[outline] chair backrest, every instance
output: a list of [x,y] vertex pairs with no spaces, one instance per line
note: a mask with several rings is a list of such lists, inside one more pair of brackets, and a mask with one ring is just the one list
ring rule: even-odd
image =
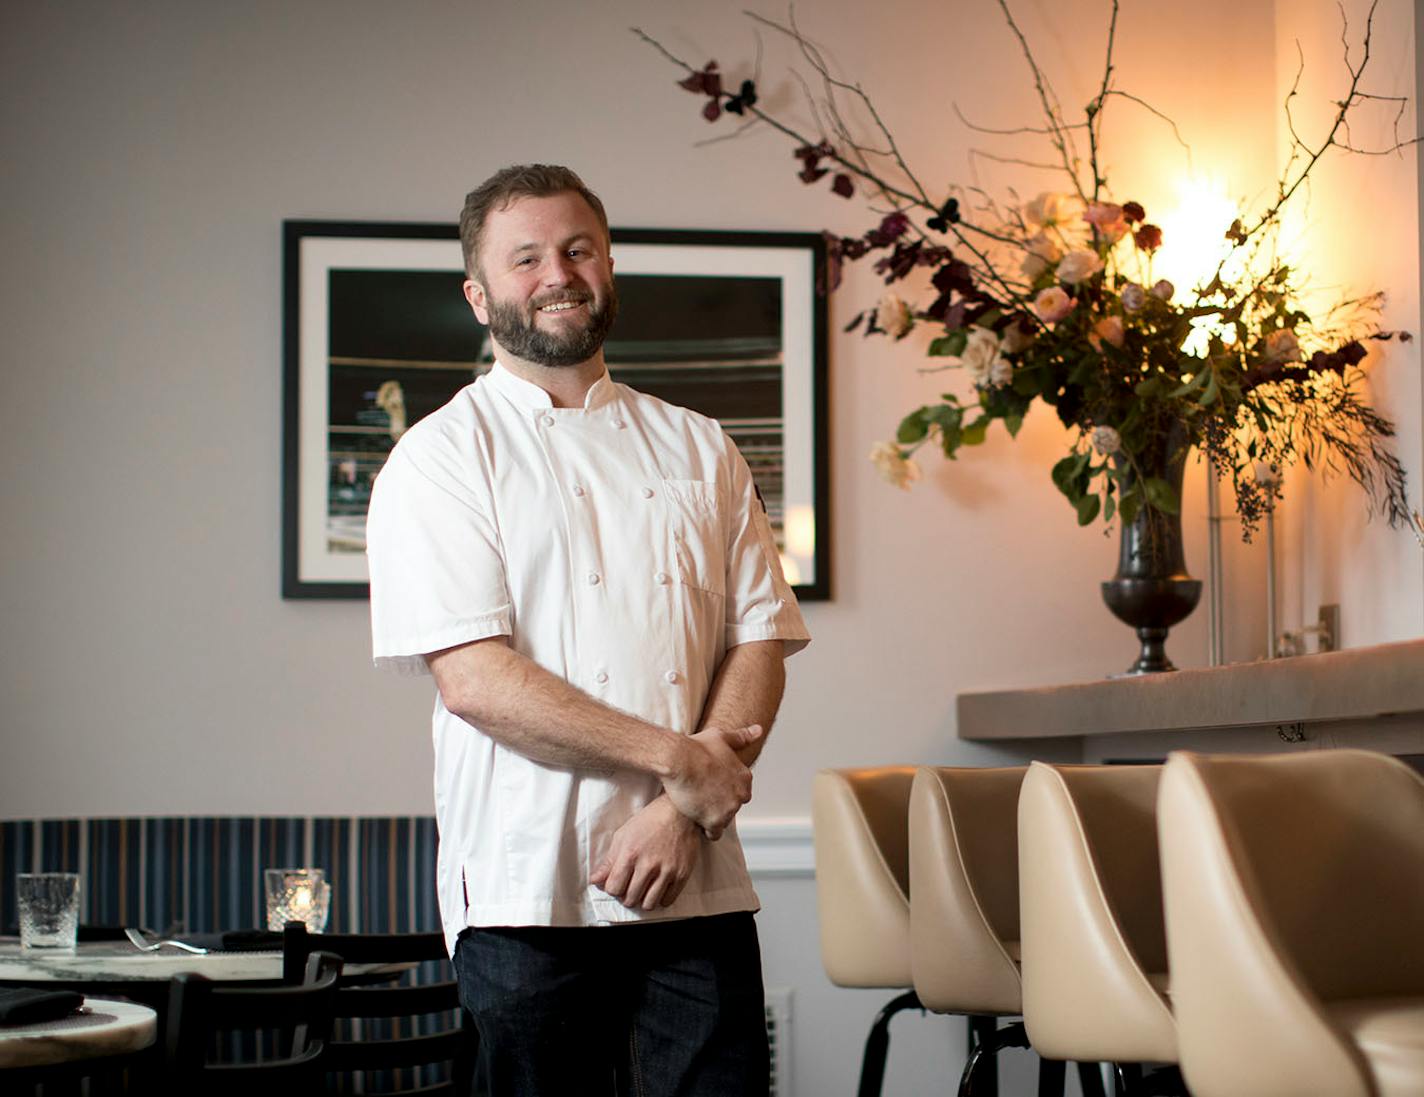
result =
[[[312,952],[299,985],[270,988],[231,988],[196,974],[180,974],[171,980],[166,1025],[167,1070],[174,1094],[253,1093],[267,1086],[284,1092],[312,1079],[319,1071],[342,965],[341,958],[327,952]],[[280,1044],[275,1053],[258,1061],[216,1062],[209,1059],[209,1048],[224,1034],[275,1031]]]
[[1021,1011],[1020,974],[1014,956],[1020,936],[1017,831],[1017,803],[1026,768],[922,768],[914,774],[909,811],[911,962],[915,990],[925,1007],[941,1012],[1013,1015]]
[[844,987],[911,987],[908,825],[908,805],[915,768],[905,766],[822,771],[814,777],[812,810],[822,963],[831,981]]
[[1326,1009],[1331,1001],[1424,994],[1424,779],[1398,760],[1363,750],[1329,750],[1265,756],[1204,756],[1181,752],[1170,756],[1159,800],[1164,889],[1184,1076],[1199,1094],[1329,1093],[1349,1097],[1374,1093],[1366,1060]]
[[1036,1049],[1046,1057],[1082,1061],[1176,1062],[1175,1024],[1164,995],[1167,967],[1155,815],[1160,766],[1051,766],[1035,761],[1024,780],[1018,811],[1023,1009],[1028,1034]]
[[[460,1006],[457,984],[451,976],[428,982],[405,983],[402,979],[414,971],[368,976],[348,972],[338,990],[333,1007],[334,1024],[323,1061],[327,1073],[395,1072],[394,1085],[408,1085],[423,1095],[469,1093],[477,1040],[473,1025]],[[348,934],[311,935],[301,922],[290,922],[283,931],[284,976],[290,983],[301,971],[315,948],[339,955],[347,965],[438,965],[440,976],[450,976],[448,955],[442,933]],[[381,1092],[400,1093],[386,1085]]]

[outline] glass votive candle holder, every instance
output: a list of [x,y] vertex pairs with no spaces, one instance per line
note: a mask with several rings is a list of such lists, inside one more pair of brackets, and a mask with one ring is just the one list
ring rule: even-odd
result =
[[324,878],[324,870],[316,868],[271,868],[264,870],[267,922],[267,929],[280,933],[288,921],[303,922],[311,932],[319,933],[324,930],[328,920],[331,888]]
[[76,872],[17,873],[17,899],[21,948],[26,949],[76,949],[80,901],[80,877]]

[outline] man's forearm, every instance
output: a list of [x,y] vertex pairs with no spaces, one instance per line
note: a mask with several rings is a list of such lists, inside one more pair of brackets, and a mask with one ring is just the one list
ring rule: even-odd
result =
[[785,688],[784,643],[780,640],[744,643],[728,650],[717,670],[699,721],[699,730],[710,727],[736,727],[759,725],[763,730],[762,737],[736,751],[738,755],[749,767],[760,754],[778,711]]
[[501,636],[426,656],[446,708],[504,745],[533,760],[547,764],[594,771],[636,770],[667,780],[677,771],[681,735],[609,707],[509,647]]
[[609,707],[510,648],[502,636],[463,645],[425,656],[444,704],[454,714],[503,745],[535,761],[593,772],[638,771],[656,776],[677,808],[715,838],[751,795],[751,775],[739,752],[761,737],[761,728],[706,724],[693,736],[685,736]]

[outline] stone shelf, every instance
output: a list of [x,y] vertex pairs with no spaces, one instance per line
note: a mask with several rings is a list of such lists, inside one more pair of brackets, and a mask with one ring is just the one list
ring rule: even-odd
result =
[[1173,673],[1035,688],[961,693],[957,699],[957,734],[962,740],[991,741],[1155,733],[1186,733],[1271,728],[1289,743],[1293,734],[1368,726],[1417,729],[1424,738],[1424,639],[1231,666],[1183,670]]

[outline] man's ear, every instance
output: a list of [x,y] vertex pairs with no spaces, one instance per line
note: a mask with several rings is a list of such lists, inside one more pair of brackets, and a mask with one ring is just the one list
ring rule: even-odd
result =
[[463,282],[464,295],[475,316],[481,324],[488,325],[489,318],[488,299],[484,287],[470,278]]

